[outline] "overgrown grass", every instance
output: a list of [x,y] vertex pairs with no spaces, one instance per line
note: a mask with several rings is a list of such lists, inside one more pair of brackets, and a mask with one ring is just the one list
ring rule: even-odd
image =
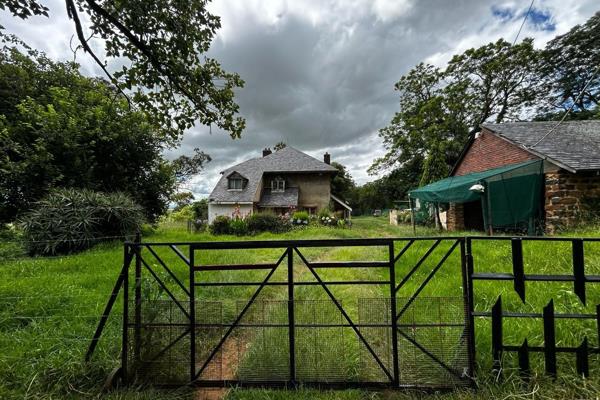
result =
[[[120,323],[119,306],[110,318],[105,335],[91,363],[82,362],[90,338],[121,267],[123,255],[122,243],[114,242],[102,244],[81,254],[51,258],[28,258],[0,261],[1,280],[0,285],[0,398],[82,398],[99,396],[103,380],[117,363],[120,347]],[[479,398],[501,398],[512,395],[522,398],[594,398],[600,389],[598,355],[591,356],[592,378],[584,381],[574,375],[574,356],[560,357],[558,381],[534,377],[529,384],[511,376],[515,370],[507,369],[508,380],[496,385],[490,375],[490,328],[488,320],[478,320],[476,327],[480,390],[476,393],[462,391],[433,397],[448,399]],[[527,283],[527,305],[522,304],[509,283],[478,283],[476,287],[476,309],[489,310],[500,293],[506,310],[538,312],[553,296],[557,312],[594,312],[594,306],[600,303],[600,291],[588,284],[588,306],[584,307],[573,293],[572,284]],[[351,230],[309,226],[280,235],[266,233],[250,238],[186,233],[184,226],[158,230],[153,236],[144,239],[151,242],[222,240],[254,240],[285,239],[412,236],[412,230],[407,226],[391,227],[385,218],[357,218]],[[417,393],[300,390],[296,391],[232,390],[227,394],[230,399],[279,398],[305,399],[412,398]],[[571,263],[569,250],[566,245],[537,242],[524,244],[525,273],[570,273]],[[425,297],[462,296],[458,248],[419,296]],[[476,269],[480,271],[510,271],[510,243],[497,241],[476,243],[474,251]],[[275,262],[283,250],[270,249],[239,252],[229,251],[206,251],[197,253],[196,264],[221,264],[247,262]],[[350,248],[309,248],[300,250],[310,260],[386,260],[387,248],[354,247]],[[355,321],[361,319],[358,299],[389,297],[389,285],[333,286],[332,291]],[[231,320],[254,288],[229,287],[223,288],[208,287],[197,290],[200,301],[229,298],[221,310],[223,321]],[[593,347],[598,346],[595,323],[591,321],[578,322],[558,320],[557,337],[560,346],[577,346],[586,334]],[[541,345],[543,341],[541,320],[521,321],[507,320],[505,324],[505,342],[519,345],[526,336],[530,345]],[[178,391],[157,391],[146,388],[134,388],[101,395],[109,399],[194,398],[196,394],[184,389]],[[387,280],[388,270],[366,268],[361,270],[320,270],[323,280]],[[399,293],[401,297],[411,296],[452,243],[443,241]],[[396,265],[397,282],[404,276],[434,242],[428,240],[415,243]],[[203,281],[243,280],[256,281],[264,280],[265,270],[230,274],[210,272],[202,273]],[[157,251],[181,280],[187,282],[188,272],[179,258],[166,247]],[[600,245],[586,245],[586,274],[600,274]],[[343,358],[349,375],[360,373],[359,348],[352,342]],[[329,301],[321,288],[314,286],[301,286],[296,289],[296,299]],[[315,279],[295,255],[295,280],[309,282]],[[262,297],[271,300],[284,300],[287,294],[284,288],[272,286],[265,289]],[[320,338],[323,352],[334,352],[336,347],[328,345],[339,337],[337,332],[331,331]],[[272,278],[273,282],[286,280],[286,268],[280,268]],[[243,354],[252,369],[252,352],[261,354],[260,347],[252,348]],[[144,282],[144,291],[166,299],[165,293],[153,292],[150,280]],[[143,258],[159,271],[161,266],[146,250]],[[594,236],[600,233],[589,229],[571,233],[577,236]],[[0,245],[4,255],[9,254],[12,244]],[[437,235],[420,227],[416,233],[422,235]],[[532,358],[532,365],[544,366],[542,359]],[[515,359],[507,359],[506,367],[516,366]],[[413,319],[420,315],[407,311],[406,318]],[[399,241],[395,244],[396,254],[405,242]],[[172,285],[175,296],[185,296]],[[159,274],[162,279],[169,280],[165,273]],[[543,376],[539,367],[534,373]]]

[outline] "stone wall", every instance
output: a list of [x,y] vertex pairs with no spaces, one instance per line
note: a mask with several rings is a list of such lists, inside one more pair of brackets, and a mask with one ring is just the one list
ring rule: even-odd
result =
[[545,174],[545,215],[546,233],[552,234],[562,229],[568,228],[580,222],[582,218],[586,217],[585,211],[589,211],[589,200],[600,200],[600,176],[593,172],[574,174],[564,170],[560,170],[556,172],[550,172]]
[[446,222],[448,231],[457,231],[464,230],[465,226],[464,221],[464,208],[463,204],[450,203],[449,208],[447,212],[447,220]]

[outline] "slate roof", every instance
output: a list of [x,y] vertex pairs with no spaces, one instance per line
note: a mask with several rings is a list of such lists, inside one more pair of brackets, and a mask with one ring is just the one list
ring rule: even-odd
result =
[[259,207],[288,207],[290,206],[297,207],[298,203],[298,188],[287,188],[282,192],[272,192],[271,189],[265,189],[259,203]]
[[[587,121],[566,121],[560,124],[556,129],[552,130],[558,121],[521,122],[494,124],[482,124],[482,127],[491,131],[526,150],[559,166],[572,172],[591,170],[600,170],[600,120],[589,120]],[[551,133],[544,137],[552,129]],[[536,144],[541,139],[540,143]]]
[[[292,147],[288,146],[265,157],[254,158],[233,166],[221,172],[222,176],[213,190],[209,197],[209,202],[242,203],[251,203],[253,202],[264,173],[274,172],[283,173],[297,173],[301,172],[328,173],[336,173],[337,169],[302,152]],[[237,172],[245,177],[248,181],[244,189],[240,191],[231,191],[227,189],[227,176],[234,172]]]

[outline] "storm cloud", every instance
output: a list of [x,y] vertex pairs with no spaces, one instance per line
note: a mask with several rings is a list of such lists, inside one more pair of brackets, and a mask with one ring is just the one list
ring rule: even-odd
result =
[[[207,195],[218,179],[219,171],[236,162],[259,155],[261,150],[282,141],[318,158],[327,150],[334,160],[346,165],[359,184],[374,178],[365,172],[373,160],[385,152],[376,132],[388,123],[398,108],[398,101],[393,89],[394,83],[413,66],[422,61],[442,66],[453,54],[502,38],[513,41],[531,1],[431,0],[353,0],[349,1],[217,0],[210,5],[211,10],[222,17],[222,26],[208,55],[219,60],[226,70],[238,72],[247,84],[236,93],[241,115],[247,120],[247,127],[241,139],[232,140],[227,133],[199,125],[186,133],[179,148],[166,151],[168,158],[190,153],[197,147],[210,154],[214,160],[187,187],[200,197]],[[0,12],[1,24],[36,48],[43,50],[55,59],[73,59],[69,45],[72,29],[61,0],[48,1],[52,11],[50,20],[40,17],[24,22]],[[585,21],[597,11],[597,1],[537,0],[519,39],[533,37],[537,46]],[[83,53],[76,57],[86,75],[102,73]]]

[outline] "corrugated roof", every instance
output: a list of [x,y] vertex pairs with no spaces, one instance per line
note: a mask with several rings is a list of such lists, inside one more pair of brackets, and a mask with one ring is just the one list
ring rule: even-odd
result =
[[483,127],[535,154],[573,172],[587,170],[600,170],[600,120],[588,120],[586,121],[566,121],[562,123],[555,129],[557,121],[542,121],[493,124],[482,124]]
[[[254,158],[233,166],[222,172],[222,176],[213,190],[209,197],[209,201],[218,202],[237,202],[242,203],[249,202],[253,202],[264,173],[274,172],[285,173],[313,172],[336,173],[337,169],[302,152],[292,147],[288,146],[265,157]],[[239,173],[248,179],[246,187],[241,191],[232,191],[227,189],[227,176],[235,171]]]

